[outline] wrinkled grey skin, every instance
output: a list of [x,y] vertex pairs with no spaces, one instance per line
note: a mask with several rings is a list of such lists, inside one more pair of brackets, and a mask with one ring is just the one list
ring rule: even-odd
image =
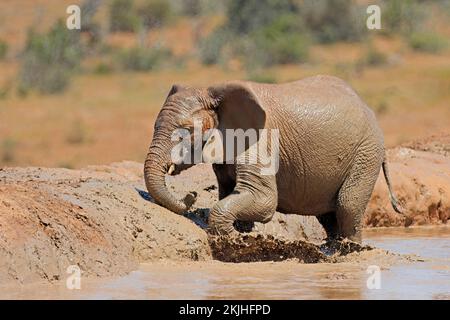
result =
[[[401,211],[391,190],[385,157],[383,135],[376,121],[375,115],[346,82],[330,76],[316,76],[285,84],[262,84],[250,82],[235,81],[207,88],[183,88],[175,85],[170,92],[156,120],[153,139],[145,163],[145,181],[149,192],[156,202],[176,213],[183,214],[195,200],[187,196],[183,202],[175,198],[166,188],[165,177],[171,165],[170,151],[176,143],[171,141],[172,131],[177,128],[189,127],[195,117],[203,119],[203,130],[214,128],[221,130],[228,128],[274,128],[279,129],[280,137],[279,169],[276,175],[261,175],[261,164],[214,164],[213,168],[218,180],[219,190],[219,200],[210,211],[209,224],[211,232],[218,234],[237,234],[233,225],[234,221],[269,222],[276,210],[287,213],[316,216],[326,230],[328,237],[346,237],[356,241],[361,241],[361,221],[379,173],[383,167],[393,206],[396,211]],[[176,174],[190,165],[179,165],[172,174]],[[248,152],[247,148],[241,156],[245,157]]]

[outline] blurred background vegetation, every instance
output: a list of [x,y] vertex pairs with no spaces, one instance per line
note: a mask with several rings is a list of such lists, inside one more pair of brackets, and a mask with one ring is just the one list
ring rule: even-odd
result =
[[[39,165],[77,167],[88,164],[105,163],[127,159],[142,161],[151,138],[153,121],[172,83],[206,86],[220,81],[239,79],[273,83],[290,81],[320,73],[333,74],[349,81],[379,116],[388,147],[447,128],[450,124],[450,0],[228,0],[91,0],[77,1],[55,0],[0,1],[0,132],[0,165]],[[67,6],[75,3],[81,6],[81,30],[68,30],[65,25]],[[367,7],[377,3],[382,9],[382,30],[366,29]]]

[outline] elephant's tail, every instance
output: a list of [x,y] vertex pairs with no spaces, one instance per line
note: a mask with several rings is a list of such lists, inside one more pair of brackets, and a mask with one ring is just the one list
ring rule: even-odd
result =
[[382,163],[382,167],[385,179],[388,187],[390,200],[392,206],[394,210],[398,213],[403,214],[403,209],[395,195],[392,190],[389,173],[388,167],[386,159],[384,159]]

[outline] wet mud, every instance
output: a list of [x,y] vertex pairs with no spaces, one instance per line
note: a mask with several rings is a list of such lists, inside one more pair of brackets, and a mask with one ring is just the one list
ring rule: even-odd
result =
[[329,241],[319,245],[309,242],[300,240],[290,241],[277,238],[271,235],[253,234],[247,234],[242,236],[234,238],[219,236],[210,236],[209,241],[213,258],[225,262],[232,262],[236,263],[243,262],[273,261],[294,260],[300,263],[313,263],[338,262],[337,258],[351,253],[372,250],[372,247],[365,245],[366,246],[347,240],[339,240]]

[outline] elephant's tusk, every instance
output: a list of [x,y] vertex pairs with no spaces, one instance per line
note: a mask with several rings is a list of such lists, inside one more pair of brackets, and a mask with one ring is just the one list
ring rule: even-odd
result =
[[169,168],[167,172],[169,174],[167,175],[172,175],[172,174],[175,170],[175,164],[172,164]]

